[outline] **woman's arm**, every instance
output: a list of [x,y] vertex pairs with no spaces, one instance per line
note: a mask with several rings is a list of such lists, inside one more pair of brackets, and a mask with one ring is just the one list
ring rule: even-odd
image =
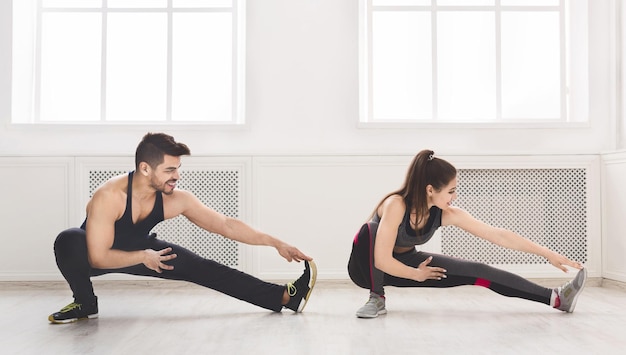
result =
[[579,263],[573,261],[543,246],[537,244],[509,230],[492,226],[476,219],[464,210],[453,206],[451,206],[442,213],[442,225],[454,225],[476,236],[495,244],[509,249],[521,251],[538,255],[544,257],[554,266],[565,272],[569,270],[564,266],[569,266],[578,269],[584,267]]

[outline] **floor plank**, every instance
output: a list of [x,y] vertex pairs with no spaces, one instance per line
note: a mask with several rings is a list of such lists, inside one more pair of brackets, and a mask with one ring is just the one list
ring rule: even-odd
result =
[[357,319],[353,313],[367,300],[367,292],[347,282],[319,281],[304,313],[296,314],[288,310],[278,313],[272,313],[207,289],[183,283],[152,281],[118,282],[95,282],[99,298],[100,318],[66,325],[52,325],[47,322],[47,316],[71,301],[69,289],[61,283],[5,283],[0,285],[0,306],[4,320],[0,324],[2,354],[145,354],[154,352],[177,354],[407,354],[423,353],[446,354],[623,354],[626,348],[626,291],[615,287],[586,287],[573,314],[562,313],[541,304],[500,296],[484,288],[468,286],[446,289],[421,289],[387,288],[387,315],[374,319]]

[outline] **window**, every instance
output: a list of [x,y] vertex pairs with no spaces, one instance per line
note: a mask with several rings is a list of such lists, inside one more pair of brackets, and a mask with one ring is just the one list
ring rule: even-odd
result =
[[21,0],[14,1],[13,122],[29,123],[78,123],[175,123],[190,122],[238,124],[243,122],[244,67],[243,62],[243,0]]
[[586,121],[588,116],[587,91],[587,2],[559,0],[361,0],[360,77],[360,120],[367,123],[430,122],[575,122]]

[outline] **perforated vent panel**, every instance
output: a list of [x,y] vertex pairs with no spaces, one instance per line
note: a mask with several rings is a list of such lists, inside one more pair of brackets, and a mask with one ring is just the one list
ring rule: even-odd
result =
[[[460,169],[458,177],[458,198],[453,204],[466,210],[478,219],[495,226],[508,229],[566,256],[575,261],[586,262],[588,257],[587,244],[587,228],[586,173],[584,169]],[[442,250],[444,254],[491,264],[548,264],[544,258],[531,254],[505,249],[475,237],[455,227],[443,227],[442,232]]]
[[[237,267],[239,263],[238,247],[236,242],[216,234],[210,233],[198,227],[182,216],[159,223],[153,230],[159,238],[187,248],[201,256],[232,267]],[[206,205],[219,212],[234,218],[239,218],[239,200],[240,172],[236,170],[182,170],[180,179],[177,184],[177,188],[192,192]],[[96,188],[110,178],[128,172],[116,170],[89,170],[89,196],[91,197]]]

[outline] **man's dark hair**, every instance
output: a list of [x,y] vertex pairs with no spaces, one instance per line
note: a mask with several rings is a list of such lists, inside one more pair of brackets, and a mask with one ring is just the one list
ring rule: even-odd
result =
[[139,169],[139,164],[142,162],[146,162],[151,168],[155,168],[164,161],[164,155],[177,156],[190,155],[190,149],[183,143],[176,142],[172,136],[162,133],[147,133],[143,138],[137,147],[135,157],[136,169]]

